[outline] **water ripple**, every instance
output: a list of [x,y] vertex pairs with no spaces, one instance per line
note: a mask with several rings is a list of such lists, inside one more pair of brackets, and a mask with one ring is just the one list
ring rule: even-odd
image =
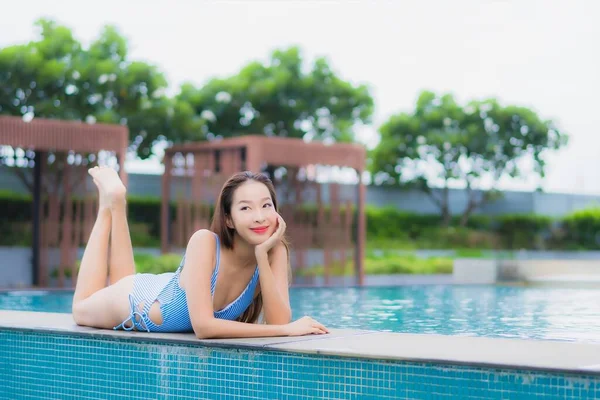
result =
[[[593,342],[600,343],[600,290],[584,288],[519,287],[499,286],[441,286],[413,286],[374,288],[295,288],[291,290],[291,300],[294,319],[308,314],[330,327],[379,330],[383,331],[453,335]],[[0,294],[0,309],[28,310],[70,313],[72,293],[13,293]]]

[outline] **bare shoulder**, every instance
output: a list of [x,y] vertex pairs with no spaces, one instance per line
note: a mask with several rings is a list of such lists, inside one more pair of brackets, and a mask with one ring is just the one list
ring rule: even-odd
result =
[[200,229],[193,234],[190,238],[188,244],[188,249],[192,247],[200,246],[204,247],[205,246],[212,246],[216,244],[216,239],[215,234],[211,231],[207,229]]
[[185,253],[185,265],[182,272],[182,276],[184,279],[190,277],[196,278],[196,274],[201,273],[200,271],[204,271],[207,273],[211,273],[216,255],[215,247],[216,245],[216,238],[214,233],[207,229],[202,229],[195,232],[189,239]]

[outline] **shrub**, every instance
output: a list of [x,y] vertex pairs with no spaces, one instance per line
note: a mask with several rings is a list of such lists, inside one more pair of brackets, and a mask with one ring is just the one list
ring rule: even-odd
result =
[[[453,259],[445,257],[419,258],[412,254],[403,254],[401,255],[388,252],[383,252],[378,255],[373,252],[369,252],[365,259],[365,273],[369,275],[406,274],[443,274],[452,272],[453,264]],[[354,264],[349,262],[344,265],[334,264],[330,267],[330,276],[353,275]],[[315,266],[313,267],[300,270],[298,274],[305,275],[309,275],[320,276],[324,274],[324,266]]]
[[169,272],[175,272],[181,263],[182,255],[171,253],[158,256],[148,254],[136,253],[134,257],[136,266],[136,272],[159,274]]
[[597,207],[575,212],[565,217],[562,222],[564,241],[571,246],[582,249],[600,249],[600,207]]
[[[554,218],[536,215],[503,215],[499,216],[475,215],[471,217],[466,227],[458,227],[458,217],[453,218],[451,226],[442,228],[440,216],[434,215],[419,215],[389,207],[379,208],[368,205],[365,210],[367,223],[367,245],[371,248],[415,249],[419,248],[484,249],[600,249],[600,207],[579,211],[562,218]],[[0,217],[3,222],[0,226],[0,246],[31,246],[31,197],[0,190]],[[158,247],[160,243],[160,226],[161,200],[156,197],[130,196],[128,200],[128,215],[133,245],[137,247]],[[311,214],[317,211],[315,206],[303,206],[298,208],[297,212]],[[171,204],[170,208],[174,217],[175,205]]]

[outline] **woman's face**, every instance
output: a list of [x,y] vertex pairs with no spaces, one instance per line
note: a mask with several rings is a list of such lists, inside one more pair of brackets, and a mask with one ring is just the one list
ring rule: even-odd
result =
[[237,188],[234,193],[231,209],[231,217],[228,223],[229,227],[235,229],[237,234],[244,240],[252,245],[257,245],[263,242],[270,237],[277,228],[277,219],[278,215],[276,211],[269,191],[266,185],[262,183],[254,181],[248,181]]

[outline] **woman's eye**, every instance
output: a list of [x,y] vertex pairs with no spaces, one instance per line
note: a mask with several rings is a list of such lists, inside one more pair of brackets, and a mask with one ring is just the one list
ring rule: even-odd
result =
[[271,207],[273,205],[269,203],[268,203],[264,205],[266,207],[267,206]]
[[249,208],[245,206],[240,209],[243,211],[247,209]]

